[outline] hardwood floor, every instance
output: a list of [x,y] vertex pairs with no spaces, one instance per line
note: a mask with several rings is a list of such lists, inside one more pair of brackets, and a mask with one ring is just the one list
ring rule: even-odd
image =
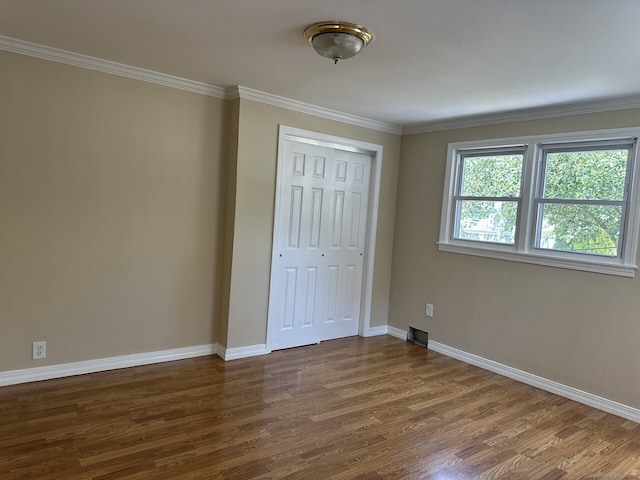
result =
[[519,479],[640,478],[640,425],[474,367],[398,339],[383,336],[370,338],[353,337],[226,363],[214,356],[0,388],[0,477],[4,479],[65,480],[218,479],[432,479],[443,480],[488,478]]

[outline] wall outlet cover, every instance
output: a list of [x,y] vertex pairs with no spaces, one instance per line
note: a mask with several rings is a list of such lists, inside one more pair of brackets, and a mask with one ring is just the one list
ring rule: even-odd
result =
[[32,356],[33,360],[42,359],[46,358],[46,341],[40,341],[36,342],[33,342],[32,347]]

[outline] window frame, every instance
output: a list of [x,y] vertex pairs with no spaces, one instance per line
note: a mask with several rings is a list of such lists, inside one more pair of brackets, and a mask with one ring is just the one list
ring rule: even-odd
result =
[[[636,260],[640,221],[640,167],[638,163],[638,140],[640,128],[616,129],[529,136],[450,143],[448,147],[438,247],[440,251],[480,256],[505,260],[629,277],[634,277],[637,269]],[[631,144],[628,161],[621,222],[619,256],[609,256],[540,248],[535,246],[538,217],[538,207],[544,179],[544,153],[552,149],[562,148],[592,146],[594,150],[613,145],[621,146]],[[513,245],[454,238],[456,203],[461,181],[461,155],[466,155],[470,152],[484,152],[516,150],[524,147],[521,193]]]

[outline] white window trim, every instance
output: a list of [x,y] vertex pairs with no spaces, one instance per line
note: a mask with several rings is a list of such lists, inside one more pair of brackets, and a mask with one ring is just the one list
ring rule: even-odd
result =
[[[630,181],[629,199],[622,251],[620,257],[610,258],[532,248],[534,195],[536,191],[537,167],[540,151],[539,145],[554,143],[570,143],[588,141],[627,140],[640,137],[640,128],[625,128],[619,129],[518,137],[450,143],[448,147],[438,248],[442,251],[562,268],[629,277],[634,277],[637,269],[636,260],[640,220],[640,165],[638,161],[639,146],[633,150],[629,160],[633,166]],[[456,239],[452,237],[453,215],[456,174],[458,152],[469,149],[516,146],[521,144],[529,145],[524,159],[525,167],[523,175],[522,212],[519,220],[516,245],[504,245]]]

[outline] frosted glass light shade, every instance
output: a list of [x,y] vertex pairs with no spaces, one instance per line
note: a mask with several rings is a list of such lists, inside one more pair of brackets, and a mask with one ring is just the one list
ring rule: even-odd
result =
[[330,59],[338,60],[349,58],[355,55],[364,47],[364,43],[362,39],[356,36],[346,33],[322,33],[313,37],[311,44],[315,51],[319,54]]
[[321,22],[309,26],[305,29],[304,34],[315,51],[322,56],[333,59],[335,63],[342,59],[346,59],[352,57],[358,53],[373,40],[373,32],[366,28],[360,25],[344,22]]

